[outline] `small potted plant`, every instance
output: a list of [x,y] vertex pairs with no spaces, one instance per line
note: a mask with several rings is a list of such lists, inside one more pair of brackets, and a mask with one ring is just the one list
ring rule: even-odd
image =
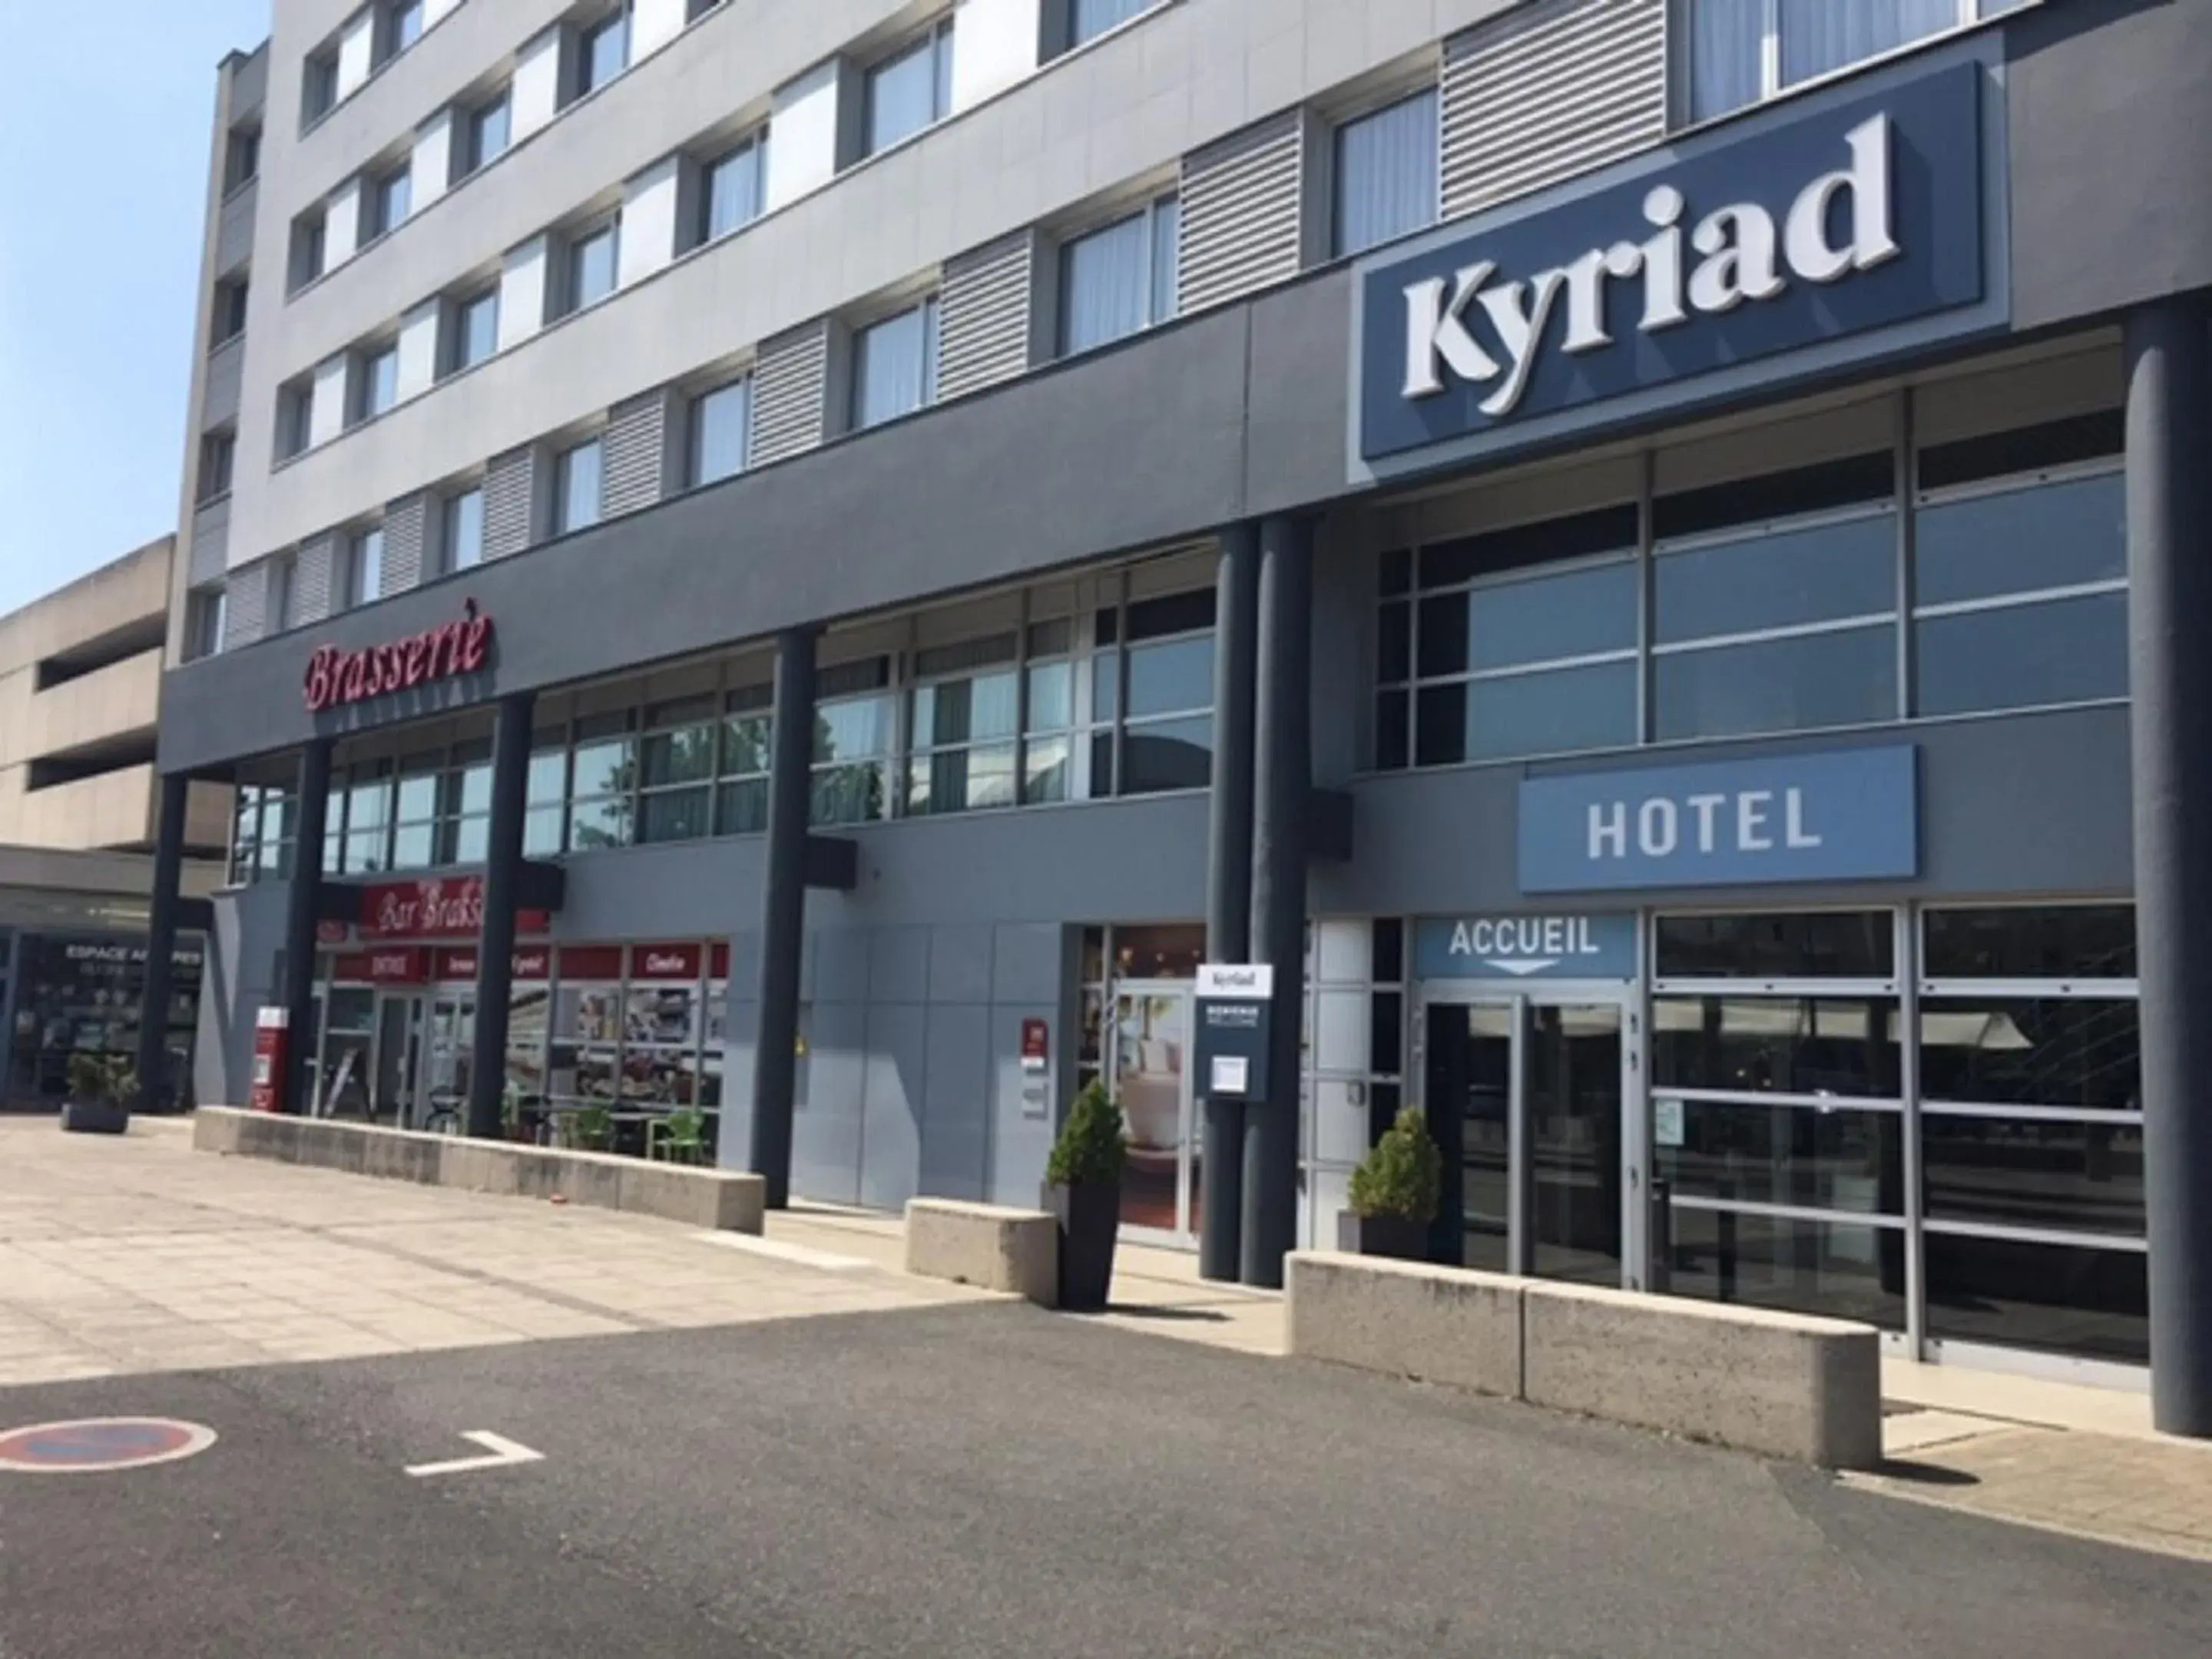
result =
[[1442,1174],[1441,1155],[1426,1130],[1425,1116],[1417,1107],[1405,1107],[1352,1176],[1349,1212],[1340,1218],[1340,1247],[1360,1254],[1416,1261],[1426,1258],[1429,1231],[1439,1201]]
[[136,1079],[129,1061],[121,1056],[81,1052],[72,1054],[66,1063],[70,1095],[63,1108],[61,1123],[66,1132],[120,1134],[126,1131],[129,1120],[128,1101],[136,1089]]
[[1047,1175],[1050,1206],[1059,1222],[1058,1291],[1060,1305],[1064,1309],[1103,1310],[1108,1303],[1119,1221],[1121,1178],[1127,1152],[1122,1110],[1109,1097],[1103,1083],[1094,1080],[1076,1098],[1048,1158]]

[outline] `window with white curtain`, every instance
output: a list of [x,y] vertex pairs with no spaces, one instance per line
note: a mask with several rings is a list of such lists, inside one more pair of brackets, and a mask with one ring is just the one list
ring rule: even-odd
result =
[[1681,101],[1692,120],[1709,119],[1751,105],[1790,88],[1957,27],[2015,9],[2027,0],[1678,0],[1686,15],[1685,68],[1689,78],[1688,97]]
[[860,331],[854,339],[852,427],[856,432],[910,413],[935,401],[938,346],[938,300],[933,295],[919,304]]
[[1060,355],[1073,356],[1115,341],[1170,318],[1175,313],[1179,209],[1172,196],[1066,244],[1061,252],[1060,306]]
[[867,71],[865,93],[864,155],[873,155],[905,139],[951,113],[955,25],[949,16]]
[[1068,41],[1072,49],[1132,19],[1154,3],[1154,0],[1067,0],[1069,9]]
[[589,527],[599,522],[602,501],[603,456],[601,440],[595,437],[566,450],[556,457],[553,532],[560,536]]
[[1438,99],[1433,88],[1341,125],[1336,133],[1333,245],[1336,257],[1352,256],[1433,223],[1437,217],[1439,193]]

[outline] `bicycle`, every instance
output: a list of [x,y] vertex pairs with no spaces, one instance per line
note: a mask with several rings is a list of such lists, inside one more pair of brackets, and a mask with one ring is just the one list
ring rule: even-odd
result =
[[421,1127],[423,1133],[453,1136],[459,1136],[465,1128],[464,1103],[461,1096],[456,1091],[436,1091],[429,1097],[429,1109],[424,1115]]

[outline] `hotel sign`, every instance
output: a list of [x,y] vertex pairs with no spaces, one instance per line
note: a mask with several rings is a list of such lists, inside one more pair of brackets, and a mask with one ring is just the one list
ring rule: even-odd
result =
[[464,617],[401,640],[347,652],[326,644],[310,655],[304,679],[304,701],[312,714],[453,678],[481,672],[489,663],[495,627],[489,613],[480,613],[473,599],[465,601]]
[[1413,255],[1382,256],[1361,268],[1355,289],[1357,460],[1384,471],[1392,458],[1450,443],[1455,453],[1486,453],[1545,434],[1527,428],[1550,416],[1577,428],[1641,408],[1720,392],[1711,376],[1977,305],[1992,290],[1984,239],[1984,65],[1960,62],[1879,92],[1784,119],[1751,118],[1656,155],[1622,181],[1546,206],[1510,209],[1461,234],[1437,233]]

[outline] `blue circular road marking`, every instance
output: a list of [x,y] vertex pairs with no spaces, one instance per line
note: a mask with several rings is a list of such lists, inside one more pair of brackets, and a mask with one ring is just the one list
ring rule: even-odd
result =
[[119,1418],[52,1422],[27,1425],[0,1433],[0,1473],[87,1473],[141,1468],[194,1455],[215,1443],[216,1432],[204,1425],[175,1419],[142,1418]]

